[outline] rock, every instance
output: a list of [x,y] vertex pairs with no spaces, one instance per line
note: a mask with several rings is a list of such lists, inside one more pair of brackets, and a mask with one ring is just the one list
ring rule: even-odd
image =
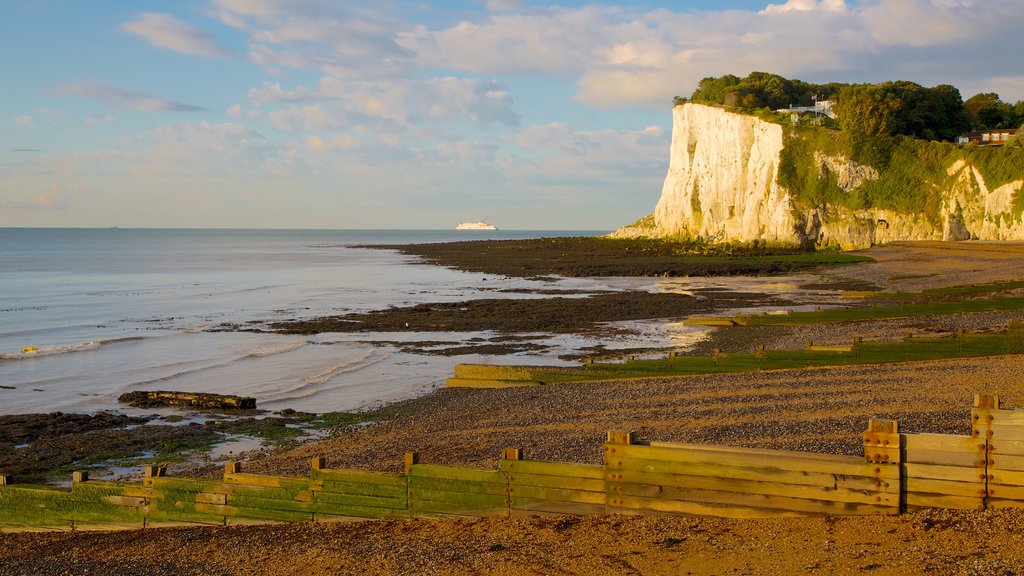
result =
[[[670,165],[651,223],[643,220],[612,235],[628,237],[644,236],[702,238],[714,241],[742,241],[762,240],[774,243],[828,245],[851,249],[900,240],[1024,240],[1024,220],[1015,208],[1013,197],[1024,189],[1024,179],[1017,179],[991,190],[979,170],[962,159],[946,167],[947,180],[932,184],[942,197],[937,219],[929,219],[923,210],[910,213],[874,208],[855,210],[829,205],[808,206],[797,203],[792,192],[778,183],[781,155],[787,139],[783,126],[752,116],[734,113],[715,107],[689,103],[674,107]],[[880,176],[877,170],[843,157],[815,152],[814,161],[821,176],[834,175],[838,187],[849,193]]]
[[171,391],[136,391],[123,394],[118,398],[119,402],[126,403],[132,406],[146,408],[161,406],[182,406],[207,409],[256,409],[256,402],[254,398],[210,393],[181,392]]

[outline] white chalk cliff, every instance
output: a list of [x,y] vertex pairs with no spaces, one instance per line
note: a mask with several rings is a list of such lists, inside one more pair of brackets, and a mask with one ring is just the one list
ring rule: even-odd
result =
[[[835,245],[849,249],[896,240],[1024,239],[1024,219],[1012,209],[1014,193],[1024,187],[1024,177],[994,189],[988,187],[978,170],[961,160],[947,168],[948,179],[942,184],[939,226],[923,212],[905,213],[876,209],[854,211],[836,206],[806,206],[794,201],[794,195],[778,183],[780,156],[786,141],[785,126],[707,106],[689,103],[674,107],[670,163],[660,199],[653,214],[653,228],[622,228],[615,234],[619,236],[698,237],[720,241],[764,240],[769,242]],[[848,192],[879,176],[874,168],[857,164],[849,159],[815,153],[814,162],[820,173],[827,171],[836,177],[837,186]]]

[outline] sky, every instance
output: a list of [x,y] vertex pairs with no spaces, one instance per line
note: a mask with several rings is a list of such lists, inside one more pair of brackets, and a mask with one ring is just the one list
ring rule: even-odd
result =
[[0,6],[0,226],[323,228],[452,228],[459,222],[484,218],[504,229],[612,229],[653,212],[667,170],[673,96],[689,96],[702,77],[765,71],[812,82],[875,82],[900,79],[927,85],[954,84],[964,96],[996,91],[1005,101],[1024,99],[1023,0],[927,0],[649,1],[635,3],[569,0],[557,4],[528,0],[395,1],[285,0],[4,0]]

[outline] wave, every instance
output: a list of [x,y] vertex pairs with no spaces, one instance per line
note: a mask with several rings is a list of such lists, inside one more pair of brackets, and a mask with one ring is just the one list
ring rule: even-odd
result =
[[319,386],[328,382],[341,374],[355,372],[378,363],[390,356],[389,352],[376,349],[371,349],[362,355],[350,358],[341,363],[331,367],[317,375],[305,378],[302,383],[284,390],[280,390],[278,394],[268,400],[278,402],[307,398],[319,392]]
[[0,360],[20,360],[78,352],[94,350],[106,345],[146,339],[143,337],[124,337],[111,339],[90,341],[58,346],[42,348],[29,347],[19,352],[7,353],[0,354]]
[[261,358],[278,354],[285,353],[292,351],[307,345],[309,341],[301,340],[303,341],[293,342],[272,346],[258,348],[249,352],[246,356],[250,358]]

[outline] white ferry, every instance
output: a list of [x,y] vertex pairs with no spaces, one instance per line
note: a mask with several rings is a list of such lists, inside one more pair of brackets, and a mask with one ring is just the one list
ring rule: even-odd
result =
[[456,230],[497,230],[497,227],[482,220],[481,221],[471,222],[464,222],[457,225]]

